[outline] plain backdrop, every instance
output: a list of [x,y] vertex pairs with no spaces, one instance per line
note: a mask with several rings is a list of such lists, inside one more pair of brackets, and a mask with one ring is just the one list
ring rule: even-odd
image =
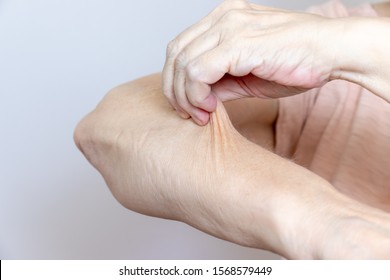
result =
[[[222,1],[215,0],[43,0],[0,0],[0,259],[272,259],[278,256],[259,250],[246,248],[209,236],[182,223],[149,217],[128,211],[115,201],[98,172],[93,169],[73,144],[73,131],[78,121],[97,104],[109,89],[119,84],[162,69],[167,43],[183,30],[203,17]],[[257,0],[258,4],[294,9],[300,9],[322,2],[313,0],[299,1],[278,0],[270,1]],[[363,1],[344,1],[348,4],[357,4]]]

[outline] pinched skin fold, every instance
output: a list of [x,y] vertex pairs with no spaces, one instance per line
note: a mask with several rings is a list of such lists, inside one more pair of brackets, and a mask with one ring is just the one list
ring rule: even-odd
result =
[[[84,151],[91,162],[102,174],[115,197],[127,208],[148,215],[183,220],[183,213],[187,223],[193,221],[195,212],[202,209],[203,213],[197,216],[203,223],[220,222],[212,219],[216,210],[211,208],[218,207],[222,203],[209,204],[209,198],[224,199],[223,193],[228,194],[232,192],[249,191],[239,187],[243,184],[243,169],[256,168],[243,163],[242,158],[253,157],[251,148],[256,145],[245,139],[234,129],[222,104],[218,105],[217,111],[213,114],[209,125],[201,127],[189,120],[185,121],[179,118],[163,96],[159,87],[146,78],[133,83],[123,85],[111,91],[99,105],[79,126],[79,131],[84,127],[90,129],[96,126],[96,130],[87,132],[101,143],[91,143],[83,146],[98,146],[90,152]],[[224,212],[226,209],[220,208],[217,212]],[[103,116],[110,116],[109,120]],[[207,207],[201,203],[208,203]],[[234,207],[235,203],[229,206]]]
[[[208,125],[201,127],[188,120],[180,119],[162,95],[158,76],[153,76],[120,86],[111,91],[95,109],[77,127],[75,137],[79,147],[91,163],[99,170],[116,199],[127,208],[144,214],[183,221],[211,234],[230,240],[234,234],[235,242],[247,245],[254,245],[253,237],[248,237],[247,222],[235,214],[242,211],[247,203],[238,198],[242,196],[250,197],[255,189],[246,187],[254,175],[247,170],[257,169],[252,160],[242,160],[259,157],[266,170],[266,157],[272,154],[264,149],[263,154],[255,155],[253,149],[259,147],[248,141],[235,130],[221,102]],[[262,205],[261,199],[255,203]],[[243,208],[236,212],[233,208]]]
[[[368,212],[333,189],[328,183],[311,172],[249,141],[234,128],[222,103],[218,103],[216,112],[212,114],[210,123],[205,126],[198,126],[190,120],[182,120],[170,106],[162,94],[159,75],[153,75],[115,88],[105,97],[95,110],[82,120],[74,132],[77,145],[91,163],[101,173],[114,196],[126,208],[143,214],[181,221],[213,235],[242,245],[269,250],[290,258],[337,257],[338,246],[344,241],[340,232],[338,218],[354,216],[355,211]],[[312,251],[323,245],[328,255],[314,255]],[[333,242],[331,247],[324,241],[330,236],[338,236],[340,243]]]

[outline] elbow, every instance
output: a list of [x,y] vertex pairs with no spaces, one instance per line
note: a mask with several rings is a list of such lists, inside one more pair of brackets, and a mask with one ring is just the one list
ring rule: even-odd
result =
[[83,145],[84,147],[85,145],[88,133],[84,126],[83,120],[79,122],[74,130],[73,135],[73,139],[75,144],[79,150],[83,153],[84,153]]
[[99,141],[98,137],[94,131],[96,127],[95,121],[91,115],[92,113],[82,119],[77,125],[74,131],[73,136],[74,142],[78,148],[85,157],[95,168],[99,168],[99,156],[98,147]]

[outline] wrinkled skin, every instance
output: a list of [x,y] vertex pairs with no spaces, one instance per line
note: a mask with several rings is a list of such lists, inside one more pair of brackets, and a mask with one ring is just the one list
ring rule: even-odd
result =
[[[390,19],[382,17],[354,17],[330,18],[306,13],[291,11],[256,5],[244,0],[225,0],[212,12],[197,23],[182,32],[168,45],[166,60],[163,72],[163,91],[170,103],[184,119],[190,117],[199,125],[205,125],[209,119],[209,113],[215,110],[218,97],[222,102],[248,96],[275,98],[294,95],[310,89],[322,86],[330,80],[339,79],[350,81],[358,84],[390,102],[389,70],[390,62],[388,54],[390,42],[387,38],[390,27]],[[389,3],[376,7],[385,13],[389,8]]]
[[[289,161],[279,157],[242,136],[231,123],[222,103],[218,102],[216,112],[212,114],[210,122],[204,126],[198,126],[192,122],[180,119],[161,93],[160,75],[154,75],[117,87],[108,94],[93,112],[81,121],[75,132],[75,141],[87,158],[103,176],[116,199],[127,208],[143,214],[182,221],[212,235],[243,245],[272,251],[289,258],[390,258],[390,224],[389,214],[357,202],[339,193],[328,183],[311,172]],[[233,119],[239,124],[241,118],[237,115]]]

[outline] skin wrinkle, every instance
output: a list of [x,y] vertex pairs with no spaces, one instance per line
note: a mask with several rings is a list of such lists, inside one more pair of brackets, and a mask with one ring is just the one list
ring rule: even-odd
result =
[[[231,164],[225,167],[225,163],[231,163],[233,158],[237,158],[234,154],[239,153],[239,146],[242,144],[243,138],[233,127],[230,122],[226,112],[220,103],[217,111],[212,117],[212,124],[205,127],[199,127],[191,124],[192,129],[199,131],[198,135],[202,136],[197,141],[197,146],[202,147],[211,152],[208,156],[206,153],[206,162],[214,162],[213,165],[218,168],[217,172],[213,172],[219,177],[226,177],[226,173],[232,173],[224,168],[232,168]],[[199,207],[203,214],[198,216],[202,219],[201,223],[206,223],[213,228],[224,228],[226,224],[223,219],[213,218],[212,215],[216,215],[214,211],[206,211],[207,207]],[[200,156],[196,154],[198,149],[193,150],[177,147],[178,150],[188,150],[186,158],[191,162],[200,162],[196,159]],[[146,139],[143,133],[139,133],[136,129],[132,134],[139,135],[137,139],[132,140],[137,142],[141,139]],[[196,192],[197,200],[201,204],[204,199],[200,193]],[[191,212],[192,207],[188,208],[188,204],[183,202],[181,208]],[[202,174],[205,172],[194,170],[195,166],[189,168],[195,174]],[[148,163],[150,156],[136,161]],[[218,216],[223,216],[223,208],[217,210]],[[148,151],[147,143],[143,143],[143,149]],[[155,161],[158,166],[160,160],[154,155]],[[152,138],[153,136],[150,127],[147,131]],[[202,184],[198,178],[194,178],[197,184]],[[133,112],[133,118],[137,119],[136,112]],[[160,170],[152,165],[151,170]],[[222,231],[217,235],[222,234],[226,235],[226,231]],[[170,171],[168,170],[163,173],[167,176]],[[185,214],[188,219],[192,214]],[[172,184],[180,184],[180,180]],[[218,180],[222,185],[224,180]],[[186,127],[191,123],[185,122]],[[180,166],[187,166],[183,162]],[[200,157],[204,159],[204,153]],[[179,121],[175,115],[174,119]],[[206,179],[201,177],[201,181]],[[235,232],[234,228],[230,229]],[[149,100],[157,100],[152,98]],[[155,107],[152,103],[151,107]],[[139,150],[139,146],[135,148]],[[206,227],[202,227],[203,231]],[[216,203],[217,206],[221,204]],[[162,110],[155,108],[159,111]],[[175,114],[170,110],[173,115]],[[180,121],[180,124],[184,123]],[[164,167],[166,164],[162,164]],[[153,110],[152,108],[148,109]]]
[[[299,168],[250,142],[237,132],[244,132],[243,125],[236,123],[231,123],[222,106],[218,106],[210,126],[199,129],[188,120],[185,125],[174,118],[167,102],[161,102],[158,87],[150,88],[148,84],[154,83],[144,79],[123,87],[120,93],[132,92],[132,96],[128,96],[136,106],[131,114],[135,119],[127,122],[120,118],[104,125],[123,127],[135,129],[133,138],[124,136],[124,140],[138,141],[149,152],[138,154],[138,159],[128,159],[121,162],[109,162],[114,158],[123,157],[120,152],[129,152],[129,147],[125,145],[117,150],[118,155],[113,155],[110,149],[110,138],[100,137],[104,140],[97,159],[103,165],[112,165],[113,171],[108,166],[103,168],[104,177],[119,173],[123,180],[116,178],[116,182],[109,187],[114,191],[124,189],[127,197],[122,197],[123,204],[130,209],[144,214],[177,219],[218,237],[247,246],[272,250],[288,257],[305,258],[318,257],[328,258],[343,257],[356,257],[388,255],[389,242],[385,240],[389,232],[387,225],[388,215],[350,200],[336,192],[325,182],[317,179],[313,173]],[[383,246],[378,248],[374,242],[369,248],[362,247],[367,236],[375,237]],[[139,94],[150,94],[154,102],[139,104]],[[360,230],[362,226],[361,221],[367,221],[368,228],[363,237]],[[322,241],[335,240],[335,244],[317,244],[322,237]],[[348,222],[343,220],[344,216],[357,218]],[[100,115],[110,117],[112,112],[109,111]],[[377,228],[371,226],[377,217]],[[143,119],[139,112],[147,115],[147,120]],[[334,222],[340,222],[337,232]],[[137,127],[136,123],[143,123],[144,127]],[[123,116],[128,116],[128,110],[124,110]],[[90,141],[96,144],[96,135]],[[106,131],[116,131],[109,126]],[[96,128],[106,129],[99,124]],[[313,67],[313,59],[308,66]],[[130,177],[128,171],[134,172]],[[348,225],[348,231],[343,226]],[[338,248],[348,249],[343,251]]]
[[[210,144],[207,149],[212,153],[205,162],[213,163],[215,173],[220,173],[223,177],[227,167],[225,163],[231,162],[231,157],[229,155],[239,152],[239,142],[237,138],[242,135],[237,134],[230,122],[226,112],[223,108],[222,104],[219,102],[217,107],[217,111],[212,114],[210,124],[204,134],[209,138],[211,134]],[[217,201],[213,204],[217,206],[209,213],[206,212],[207,219],[207,223],[213,223],[213,227],[217,229],[216,235],[221,237],[226,236],[225,230],[220,231],[219,229],[224,229],[229,228],[232,232],[231,234],[241,237],[237,242],[244,244],[248,242],[245,237],[245,233],[236,226],[230,224],[233,223],[239,223],[235,217],[230,216],[223,218],[225,216],[230,213]],[[238,187],[233,184],[230,188]],[[235,205],[235,202],[231,202],[231,206]],[[221,199],[221,196],[216,196],[220,199]],[[207,207],[203,207],[204,209],[208,209]],[[225,239],[230,239],[226,237]]]
[[[94,153],[95,160],[101,164],[95,166],[102,174],[115,198],[128,209],[144,214],[181,221],[214,236],[245,246],[269,250],[290,258],[311,258],[326,245],[316,242],[319,235],[328,232],[333,222],[346,215],[355,216],[384,218],[373,209],[353,202],[335,191],[328,183],[311,172],[284,159],[248,140],[235,128],[257,119],[265,113],[254,111],[254,107],[270,110],[276,104],[268,100],[242,99],[226,103],[226,108],[219,102],[209,124],[201,127],[188,120],[180,119],[162,95],[160,87],[152,86],[160,83],[160,75],[153,75],[121,86],[109,93],[91,114],[82,121],[75,132],[76,142],[84,153]],[[275,107],[266,113],[274,116],[263,119],[263,124],[271,129],[276,117]],[[336,248],[329,248],[329,257],[341,256]],[[244,115],[238,113],[239,107],[249,105]],[[341,241],[348,232],[337,232]],[[269,137],[267,141],[272,141],[272,135],[265,133],[263,137]]]
[[[364,205],[337,192],[333,187],[313,173],[260,147],[274,137],[263,133],[254,137],[244,129],[248,124],[241,118],[239,122],[230,121],[231,111],[219,102],[209,124],[201,128],[188,121],[180,121],[161,94],[158,75],[138,80],[120,87],[107,97],[79,128],[75,138],[79,147],[90,161],[102,174],[114,195],[127,208],[144,214],[183,221],[215,236],[246,246],[271,250],[291,258],[342,258],[389,257],[390,237],[389,215],[378,209]],[[263,47],[270,42],[270,49],[279,50],[273,57],[280,62],[293,60],[292,54],[305,57],[296,65],[288,63],[280,77],[287,76],[287,84],[296,79],[311,84],[314,75],[321,77],[321,71],[313,73],[314,62],[322,63],[309,55],[306,49],[290,43],[295,41],[296,35],[286,39],[287,48],[282,48],[283,40],[264,40]],[[291,21],[304,41],[303,27],[310,32],[310,25],[301,25],[303,21],[320,23],[313,18],[301,16],[295,13],[270,13],[263,18],[270,26],[291,16]],[[389,80],[376,65],[382,61],[376,60],[369,65],[377,69],[365,78],[356,74],[353,80],[368,88],[374,87],[379,95],[386,91],[383,82]],[[385,32],[389,22],[374,20],[361,30],[380,30],[366,35],[370,40],[362,41],[363,49],[372,41],[370,53],[379,53],[378,58],[385,55],[378,45],[387,44],[385,39],[376,41],[375,34]],[[317,144],[315,152],[321,147],[323,154],[317,157],[324,161],[340,155],[331,146],[344,144],[343,134],[330,127],[327,141],[333,145]],[[376,202],[372,204],[368,196],[375,195],[382,199],[379,188],[377,193],[352,184],[364,173],[362,168],[362,173],[343,171],[352,191],[354,187],[367,194],[357,194],[368,205],[382,207]],[[343,56],[352,59],[343,61],[347,70],[356,63],[355,57],[365,57],[344,45],[336,49],[349,50],[335,60],[334,55],[325,58],[337,63]],[[344,157],[345,162],[330,163],[329,166],[343,167],[347,168],[363,161],[374,163],[370,157],[362,158],[356,155]],[[363,27],[356,18],[331,21],[330,31],[339,34],[334,25],[346,23]],[[235,20],[239,15],[241,28],[246,21],[245,11],[227,12],[223,19]],[[274,91],[268,91],[278,97],[295,88],[267,83],[268,87],[274,86]],[[382,166],[388,166],[376,149],[369,149],[377,144],[373,140],[370,146],[363,146],[362,153],[374,152],[378,162],[383,162]],[[203,62],[211,61],[213,55],[199,62],[191,73],[195,83]],[[360,38],[359,28],[354,28],[342,44]],[[336,122],[333,114],[332,124],[344,130],[351,129],[351,123],[344,123],[341,119]],[[189,32],[185,42],[181,37],[179,51],[193,39]],[[278,80],[282,65],[270,66],[276,72],[271,74]],[[336,46],[325,40],[321,46],[325,52]],[[240,27],[224,22],[226,30],[230,28],[238,34]],[[369,178],[375,187],[382,187],[381,179]],[[283,37],[283,32],[269,34],[269,39]],[[239,60],[244,58],[242,50],[238,56],[229,51],[230,56]],[[336,115],[349,117],[347,113],[336,109]],[[242,71],[235,60],[232,71]],[[359,147],[359,138],[347,148]],[[270,123],[262,121],[263,127],[274,123],[275,115]],[[250,34],[251,29],[248,24],[242,29]],[[225,1],[231,3],[245,4],[245,1]],[[287,30],[291,25],[280,24],[281,28]],[[374,122],[366,127],[378,129]],[[348,138],[357,137],[351,130]],[[372,173],[367,174],[374,177],[384,175]],[[363,65],[372,59],[366,57]],[[311,137],[313,133],[306,136],[310,143]],[[219,56],[218,63],[223,62],[223,58]],[[318,126],[319,119],[311,125]],[[261,135],[269,140],[260,140]],[[234,88],[233,94],[240,93]],[[231,8],[226,4],[226,12]],[[384,144],[383,154],[387,154]]]

